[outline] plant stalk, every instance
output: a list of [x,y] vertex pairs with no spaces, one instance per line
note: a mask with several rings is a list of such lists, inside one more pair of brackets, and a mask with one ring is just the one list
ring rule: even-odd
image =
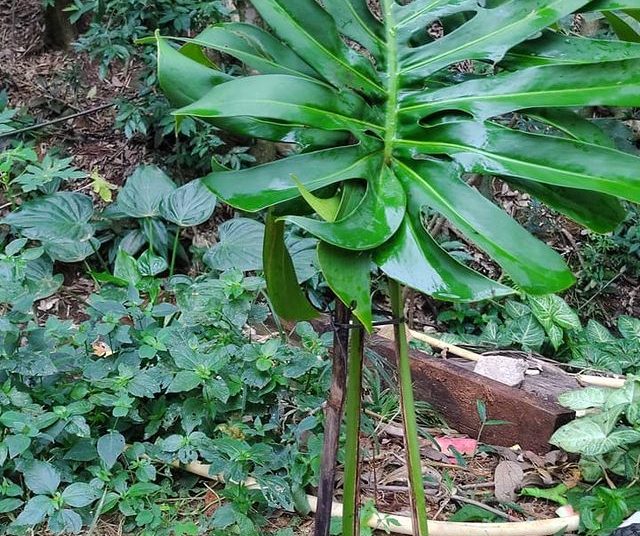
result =
[[175,236],[174,238],[172,251],[170,269],[170,278],[174,275],[175,264],[177,255],[177,251],[179,243],[179,239],[181,230],[181,227],[177,227],[175,231]]
[[[413,531],[416,536],[428,536],[427,512],[423,481],[418,432],[409,353],[406,326],[403,321],[394,326],[396,348],[397,354],[397,368],[400,386],[400,404],[403,417],[404,439],[410,490],[410,498],[412,514]],[[398,319],[404,317],[404,304],[401,285],[396,281],[390,279],[389,284],[391,303],[394,317]]]
[[360,490],[360,435],[362,375],[364,344],[363,329],[359,324],[356,329],[351,329],[347,367],[347,387],[345,409],[346,417],[345,421],[346,429],[345,459],[344,474],[344,485],[343,536],[360,536],[359,506]]
[[349,338],[349,331],[346,327],[350,319],[350,311],[340,300],[336,298],[336,306],[333,314],[334,334],[332,357],[332,379],[329,396],[324,409],[325,420],[324,441],[321,462],[320,480],[318,487],[318,502],[315,519],[314,536],[329,536],[331,520],[331,513],[334,493],[337,456],[339,445],[340,428],[344,403],[346,376],[346,362]]

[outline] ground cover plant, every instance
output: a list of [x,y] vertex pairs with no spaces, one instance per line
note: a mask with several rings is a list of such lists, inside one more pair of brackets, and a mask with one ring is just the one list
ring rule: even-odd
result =
[[[291,510],[296,502],[304,509],[304,489],[317,475],[319,418],[315,415],[328,381],[326,338],[320,338],[309,325],[298,325],[299,347],[287,346],[277,338],[258,342],[242,332],[247,323],[257,327],[266,317],[266,307],[256,302],[264,280],[234,270],[193,279],[183,276],[169,280],[158,298],[150,300],[145,281],[151,278],[137,272],[135,260],[121,251],[114,270],[125,282],[120,286],[108,285],[88,299],[88,320],[79,324],[52,318],[38,326],[29,308],[15,308],[3,317],[2,328],[1,460],[3,485],[0,509],[13,520],[2,529],[8,534],[23,534],[44,522],[53,533],[78,533],[83,526],[95,526],[98,513],[118,512],[125,517],[127,530],[140,534],[193,534],[193,521],[179,519],[179,511],[168,506],[191,486],[177,488],[169,465],[176,460],[186,464],[198,460],[209,462],[229,483],[220,493],[234,500],[204,519],[211,534],[259,534],[260,516],[254,508],[258,505]],[[251,490],[238,484],[251,476],[261,483],[263,491]]]

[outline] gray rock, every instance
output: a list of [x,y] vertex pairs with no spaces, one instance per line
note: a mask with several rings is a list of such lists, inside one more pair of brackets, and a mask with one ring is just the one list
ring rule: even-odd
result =
[[519,387],[524,380],[525,374],[529,367],[526,360],[500,356],[493,355],[489,356],[481,356],[475,367],[474,372],[483,376],[513,387]]

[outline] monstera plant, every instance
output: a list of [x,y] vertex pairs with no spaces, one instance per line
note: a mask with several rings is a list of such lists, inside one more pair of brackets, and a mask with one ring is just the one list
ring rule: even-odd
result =
[[[167,37],[157,35],[160,86],[176,107],[175,118],[195,117],[235,134],[297,145],[297,151],[285,158],[236,172],[219,168],[201,180],[223,200],[244,212],[268,211],[264,266],[271,300],[281,317],[306,320],[316,314],[299,287],[282,237],[286,221],[319,238],[319,262],[328,284],[366,330],[372,330],[370,275],[373,266],[388,276],[399,352],[398,365],[405,425],[415,534],[428,534],[404,324],[401,284],[442,300],[474,301],[509,294],[513,288],[484,277],[451,257],[424,228],[425,211],[439,214],[501,267],[508,283],[531,294],[558,292],[572,285],[574,278],[561,256],[527,231],[468,183],[468,174],[496,175],[517,190],[529,193],[557,211],[596,232],[609,232],[625,217],[620,199],[640,202],[640,158],[620,151],[583,109],[595,106],[630,107],[640,105],[640,44],[583,38],[563,33],[560,21],[576,12],[638,9],[640,0],[378,0],[250,0],[268,29],[242,23],[217,24],[174,49]],[[357,451],[361,335],[353,329],[349,387],[358,389],[357,400],[347,398],[347,445]],[[358,486],[346,478],[344,535],[357,531],[355,500]],[[213,62],[222,53],[243,62],[246,71],[222,72]],[[347,456],[346,475],[357,476],[357,454]]]

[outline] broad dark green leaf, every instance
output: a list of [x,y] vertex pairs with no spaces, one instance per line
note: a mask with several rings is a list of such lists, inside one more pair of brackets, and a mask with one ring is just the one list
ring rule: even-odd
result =
[[395,31],[397,32],[399,41],[403,44],[407,44],[410,40],[414,40],[419,32],[422,32],[435,22],[442,18],[465,12],[473,12],[478,9],[478,4],[477,0],[415,0],[402,5],[392,2],[390,17],[395,23]]
[[577,113],[569,109],[544,108],[540,109],[524,110],[523,113],[530,118],[544,123],[577,140],[593,144],[611,148],[616,148],[615,141],[596,123],[583,117]]
[[25,483],[29,490],[35,494],[46,495],[53,495],[57,490],[61,480],[58,472],[50,463],[36,460],[28,463],[23,475]]
[[190,227],[202,224],[208,220],[212,215],[215,209],[216,203],[216,198],[208,188],[199,180],[194,180],[174,190],[162,200],[160,207],[160,215],[165,219],[181,227]]
[[384,90],[372,65],[367,58],[359,54],[345,44],[338,33],[334,20],[315,0],[252,0],[253,4],[267,23],[282,40],[328,81],[336,85],[351,87],[359,90],[370,96],[382,96]]
[[[176,106],[185,106],[199,99],[215,86],[233,79],[231,76],[206,66],[184,55],[174,48],[163,38],[157,36],[158,72],[158,79],[160,86],[172,104]],[[189,83],[183,82],[189,79]]]
[[263,246],[265,227],[260,221],[246,218],[235,218],[222,223],[218,229],[219,236],[218,242],[205,253],[203,260],[210,268],[221,271],[233,269],[244,271],[255,271],[262,270],[263,264]]
[[[459,179],[459,171],[452,165],[435,162],[408,163],[403,161],[396,164],[396,172],[413,202],[426,206],[438,211],[479,247],[492,256],[521,288],[532,294],[543,294],[562,290],[574,283],[574,278],[562,258],[542,242],[536,239],[503,211],[478,192]],[[520,261],[524,258],[528,259],[526,263]]]
[[406,207],[406,196],[401,184],[390,169],[384,166],[380,172],[375,174],[369,179],[367,189],[362,201],[354,211],[346,217],[331,223],[298,216],[284,216],[285,219],[304,229],[320,239],[340,248],[355,250],[364,250],[376,248],[393,236],[402,223]]
[[542,36],[525,42],[509,51],[506,57],[505,62],[508,67],[517,67],[540,65],[560,65],[602,63],[612,61],[619,61],[640,58],[640,44],[623,42],[614,40],[592,39],[563,35],[556,32],[545,31]]
[[297,155],[271,163],[240,171],[214,172],[203,179],[205,184],[229,204],[244,211],[253,212],[299,197],[301,193],[292,177],[296,177],[310,192],[347,179],[363,178],[378,165],[382,157],[380,153],[370,153],[361,146],[349,146]]
[[494,125],[469,122],[461,122],[427,129],[414,128],[414,136],[406,145],[426,153],[450,155],[468,171],[483,172],[528,179],[547,184],[596,191],[640,203],[640,158],[615,150],[573,140],[520,132]]
[[626,211],[617,198],[591,191],[549,185],[526,180],[511,178],[504,179],[518,190],[529,193],[542,202],[580,224],[598,233],[612,232],[625,219]]
[[477,13],[472,19],[457,30],[421,47],[409,48],[402,53],[400,74],[402,78],[411,81],[418,81],[451,64],[469,59],[499,61],[510,48],[516,45],[588,3],[586,0],[537,0],[533,2],[522,2],[522,0],[509,0],[492,9],[477,8]]
[[263,74],[286,74],[298,76],[316,77],[317,73],[292,50],[284,45],[277,39],[265,31],[253,25],[242,23],[228,23],[209,27],[194,38],[176,38],[180,41],[207,47],[232,56],[240,60],[245,64]]
[[107,469],[111,469],[115,464],[120,455],[125,451],[125,440],[121,433],[116,432],[112,432],[99,437],[97,444],[97,452],[104,465]]
[[153,277],[167,270],[168,266],[166,259],[153,253],[149,250],[142,253],[137,261],[137,266],[139,273],[143,276]]
[[367,0],[326,0],[324,3],[325,8],[332,16],[339,32],[358,42],[366,48],[375,56],[378,61],[382,60],[386,46],[384,39],[384,27],[372,14],[367,4]]
[[135,218],[152,218],[160,215],[160,206],[162,201],[177,188],[174,182],[159,168],[155,166],[140,166],[128,177],[124,186],[118,195],[117,202],[119,208],[129,216]]
[[627,20],[613,12],[605,11],[604,14],[605,17],[616,34],[620,39],[627,42],[640,43],[640,32],[635,29]]
[[585,7],[585,11],[607,11],[623,9],[636,9],[640,8],[640,0],[596,0],[591,2]]
[[409,209],[402,225],[394,237],[375,252],[374,260],[385,274],[407,286],[440,300],[470,302],[499,297],[510,294],[512,290],[481,275],[463,265],[453,258],[436,243],[423,227],[420,216],[421,208],[420,198],[409,197]]
[[175,376],[171,383],[168,387],[166,393],[177,393],[188,392],[201,385],[203,380],[199,375],[192,371],[179,371]]
[[18,526],[33,526],[42,522],[45,518],[53,513],[55,508],[55,504],[52,498],[44,495],[36,495],[29,500],[22,511],[16,519],[14,523]]
[[263,262],[268,295],[272,306],[277,315],[286,320],[295,321],[310,320],[318,316],[318,312],[310,304],[299,285],[291,258],[285,244],[284,237],[284,221],[277,221],[271,214],[267,219],[263,249],[266,253]]
[[[621,62],[610,62],[602,64],[561,66],[547,66],[520,70],[514,73],[507,73],[489,78],[480,78],[459,84],[453,88],[446,88],[432,92],[417,92],[404,96],[400,109],[400,118],[406,116],[415,120],[446,110],[456,110],[465,112],[483,120],[526,108],[598,106],[640,106],[640,59]],[[584,80],[589,80],[589,84],[584,84]]]
[[371,254],[367,252],[355,252],[338,248],[322,242],[318,246],[318,256],[320,267],[329,287],[344,303],[353,308],[353,313],[356,317],[369,332],[373,330],[372,321],[371,270]]
[[78,508],[87,506],[99,498],[100,494],[96,488],[86,483],[77,482],[70,485],[62,491],[62,498],[64,501],[65,505]]
[[[174,106],[186,106],[202,98],[214,87],[234,78],[207,66],[187,56],[170,46],[165,39],[158,38],[158,78],[161,87]],[[303,146],[327,146],[344,141],[345,135],[340,132],[330,132],[284,124],[253,117],[237,117],[233,118],[225,118],[207,119],[217,126],[243,136],[249,136],[284,142],[297,143]],[[185,78],[190,80],[189,84],[184,83]]]
[[369,129],[375,132],[381,132],[382,127],[374,122],[378,119],[363,99],[354,93],[346,91],[339,93],[325,85],[308,79],[285,75],[261,75],[227,82],[214,87],[201,99],[174,112],[175,116],[191,116],[205,118],[218,118],[244,116],[254,116],[329,130],[345,130],[355,132]]
[[63,239],[73,241],[85,241],[93,236],[94,229],[90,222],[93,215],[93,203],[90,197],[78,193],[66,192],[59,192],[47,196],[39,197],[27,202],[18,210],[7,215],[1,222],[17,228],[26,238],[44,241]]

